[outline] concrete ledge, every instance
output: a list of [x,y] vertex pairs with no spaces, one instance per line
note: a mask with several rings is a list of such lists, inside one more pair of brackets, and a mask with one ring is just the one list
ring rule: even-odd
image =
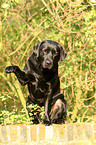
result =
[[14,125],[4,126],[0,126],[0,145],[18,145],[22,144],[27,145],[60,145],[58,144],[63,145],[87,145],[89,144],[96,145],[96,123],[83,123],[79,124],[73,124],[57,125],[53,124],[52,126],[36,125]]

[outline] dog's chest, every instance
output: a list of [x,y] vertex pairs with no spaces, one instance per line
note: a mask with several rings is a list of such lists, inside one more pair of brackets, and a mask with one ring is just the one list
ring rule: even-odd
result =
[[31,93],[36,95],[37,97],[39,93],[39,96],[43,96],[47,93],[48,93],[50,87],[50,83],[48,81],[47,83],[45,79],[44,81],[44,78],[37,75],[34,77],[34,80],[30,81],[29,86],[28,84],[29,90]]

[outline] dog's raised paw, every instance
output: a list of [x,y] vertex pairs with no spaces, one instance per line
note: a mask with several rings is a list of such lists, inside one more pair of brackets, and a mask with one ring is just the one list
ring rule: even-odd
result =
[[17,66],[9,66],[5,68],[5,72],[8,73],[12,73],[13,72],[14,74],[15,70],[16,72]]

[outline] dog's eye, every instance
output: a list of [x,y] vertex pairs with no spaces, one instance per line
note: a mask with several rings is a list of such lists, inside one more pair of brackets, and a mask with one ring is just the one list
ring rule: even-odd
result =
[[50,53],[50,49],[46,48],[48,49],[44,49],[42,50],[44,54],[46,54]]
[[58,52],[54,53],[57,55],[58,55]]
[[54,51],[53,54],[55,56],[59,55],[58,54],[58,52]]
[[56,54],[55,50],[52,50],[52,53],[53,55]]
[[47,48],[46,50],[45,48],[43,51],[44,54],[47,54],[48,52]]
[[57,55],[59,53],[54,49],[52,49],[52,53],[53,55]]

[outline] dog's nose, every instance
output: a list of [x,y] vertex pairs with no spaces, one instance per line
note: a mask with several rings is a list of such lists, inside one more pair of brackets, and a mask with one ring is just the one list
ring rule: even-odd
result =
[[46,60],[47,65],[48,64],[51,64],[50,60]]

